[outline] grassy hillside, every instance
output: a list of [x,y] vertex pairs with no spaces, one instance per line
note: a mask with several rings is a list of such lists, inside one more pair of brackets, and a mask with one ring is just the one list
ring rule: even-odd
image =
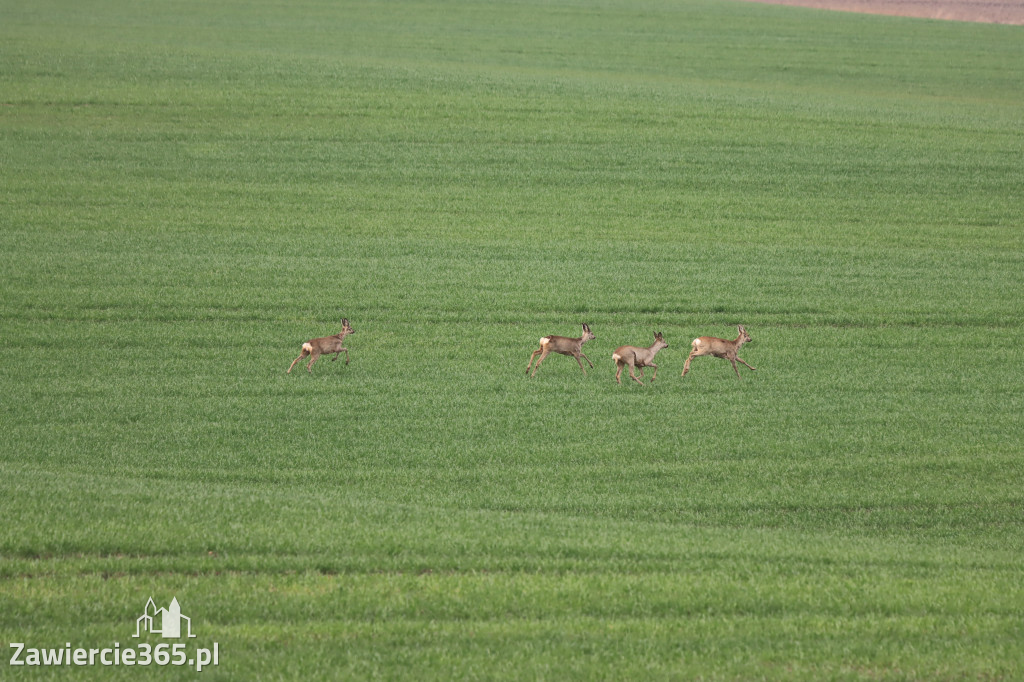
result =
[[[1024,676],[1024,443],[1020,295],[1024,285],[1024,43],[1020,28],[837,14],[732,2],[110,2],[0,2],[0,337],[0,635],[5,679],[139,679],[158,668],[10,666],[11,641],[37,648],[140,647],[134,627],[150,595],[162,607],[176,596],[198,635],[187,650],[219,644],[220,663],[201,672],[210,679],[1014,679]],[[656,330],[668,340],[654,385],[615,384],[611,353],[619,344],[649,345]],[[575,335],[586,321],[598,337],[583,348],[596,366],[584,376],[570,357],[550,356],[532,380],[523,373],[541,335]],[[741,382],[724,359],[700,358],[679,378],[692,338],[703,334],[733,338],[740,323],[752,333]],[[285,374],[304,340],[338,332],[342,315],[352,320],[351,363],[321,361]],[[189,666],[169,666],[159,674],[192,679]]]

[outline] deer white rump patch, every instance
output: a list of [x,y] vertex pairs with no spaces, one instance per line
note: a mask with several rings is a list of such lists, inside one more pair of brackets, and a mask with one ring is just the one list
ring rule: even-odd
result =
[[549,343],[551,338],[547,337],[542,337],[539,341],[540,345],[543,346]]
[[308,342],[307,342],[302,345],[302,350],[311,353],[313,350],[312,344]]
[[619,362],[617,361],[621,360],[621,356],[617,353],[613,353],[612,357],[613,361]]
[[697,338],[692,341],[692,345],[696,347],[697,346],[701,345],[701,339],[699,338]]

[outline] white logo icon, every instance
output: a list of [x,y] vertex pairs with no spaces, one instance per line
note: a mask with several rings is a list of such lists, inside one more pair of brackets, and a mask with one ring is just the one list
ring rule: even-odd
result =
[[144,614],[137,619],[135,638],[140,637],[143,632],[162,635],[163,638],[170,638],[174,639],[182,637],[182,624],[184,621],[186,637],[191,638],[197,637],[191,630],[191,619],[181,614],[180,605],[175,597],[168,608],[157,608],[151,596],[146,605]]

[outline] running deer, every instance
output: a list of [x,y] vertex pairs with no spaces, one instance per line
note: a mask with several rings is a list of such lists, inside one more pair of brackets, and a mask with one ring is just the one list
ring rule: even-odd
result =
[[[596,338],[587,324],[582,324],[582,337],[574,338],[553,335],[540,338],[540,347],[531,356],[526,373],[532,377],[548,354],[552,352],[573,356],[577,361],[585,376],[586,372],[580,360],[581,355],[593,369],[594,365],[582,351],[582,346],[585,342]],[[533,374],[529,371],[534,359],[539,353],[540,357],[533,368]]]
[[335,354],[331,361],[336,361],[342,351],[346,353],[346,365],[349,364],[348,349],[343,346],[343,341],[346,336],[354,332],[347,318],[342,318],[342,329],[340,333],[332,336],[312,339],[302,344],[301,354],[292,363],[287,372],[290,373],[295,364],[304,358],[311,355],[311,359],[307,366],[307,371],[311,372],[311,368],[321,354]]
[[642,381],[634,375],[634,367],[640,368],[640,376],[644,377],[644,367],[654,367],[654,373],[650,381],[653,382],[656,378],[658,366],[653,361],[657,353],[669,345],[664,340],[662,332],[655,332],[654,337],[654,343],[649,347],[645,348],[630,346],[621,346],[613,353],[612,357],[618,368],[615,376],[617,383],[621,384],[620,377],[624,367],[628,366],[630,378],[643,385]]
[[685,363],[681,376],[685,377],[690,368],[691,359],[699,356],[710,355],[716,357],[729,359],[738,378],[742,378],[735,363],[738,361],[752,370],[756,370],[736,354],[742,345],[751,341],[751,337],[742,325],[738,325],[739,337],[735,340],[729,340],[713,337],[700,337],[692,341],[692,350]]

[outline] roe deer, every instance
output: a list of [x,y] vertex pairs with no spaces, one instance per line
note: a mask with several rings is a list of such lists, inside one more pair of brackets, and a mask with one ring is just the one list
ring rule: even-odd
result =
[[644,377],[644,367],[654,367],[654,373],[650,381],[653,382],[656,378],[658,366],[652,360],[662,348],[667,348],[668,344],[664,341],[662,333],[656,331],[654,335],[655,341],[650,347],[644,348],[632,346],[621,346],[611,355],[617,366],[617,371],[615,376],[617,383],[621,384],[620,378],[623,368],[628,366],[630,378],[643,385],[642,381],[634,375],[634,367],[640,368],[640,376]]
[[706,355],[727,359],[731,362],[737,377],[741,378],[736,363],[738,361],[752,370],[757,370],[736,355],[742,345],[753,340],[742,325],[738,325],[739,337],[735,340],[728,340],[715,337],[700,337],[692,341],[692,350],[685,363],[681,376],[685,377],[690,367],[690,363],[693,358]]
[[[586,377],[586,373],[579,356],[585,358],[592,369],[594,365],[582,351],[582,345],[587,341],[597,339],[591,331],[588,325],[584,323],[582,327],[583,333],[581,337],[573,338],[553,335],[540,338],[540,347],[531,356],[526,373],[532,377],[548,354],[552,352],[574,356]],[[540,357],[533,368],[533,374],[530,373],[530,367],[534,359],[540,353]]]
[[307,366],[307,371],[311,372],[311,368],[321,354],[335,353],[333,361],[337,360],[341,352],[346,352],[346,365],[349,364],[348,349],[343,346],[343,341],[346,336],[354,332],[347,318],[342,318],[342,329],[340,333],[332,336],[312,339],[302,344],[301,354],[292,363],[286,373],[290,373],[295,364],[304,358],[311,355],[311,359]]

